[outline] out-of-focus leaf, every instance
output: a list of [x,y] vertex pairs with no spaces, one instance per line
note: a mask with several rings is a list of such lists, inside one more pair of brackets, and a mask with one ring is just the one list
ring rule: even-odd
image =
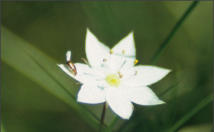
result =
[[48,91],[72,107],[79,115],[80,116],[92,127],[96,129],[98,128],[98,120],[95,115],[84,107],[78,104],[76,101],[74,94],[76,93],[77,89],[75,89],[74,81],[73,81],[66,76],[58,67],[56,62],[38,49],[37,49],[27,42],[23,40],[2,26],[2,60],[9,65],[18,71],[37,83]]
[[2,123],[1,124],[1,132],[6,132],[4,127]]
[[212,124],[198,124],[200,125],[188,126],[183,128],[178,131],[179,132],[212,132]]
[[178,30],[185,20],[193,10],[195,8],[199,1],[193,1],[191,4],[184,13],[183,15],[177,22],[171,31],[166,38],[160,45],[160,46],[154,54],[151,61],[152,63],[156,63],[157,60],[163,51],[169,43],[172,38],[175,34],[177,30]]
[[[191,4],[184,13],[183,15],[174,26],[173,28],[166,38],[163,42],[163,43],[160,44],[160,46],[154,54],[151,60],[151,63],[154,63],[152,64],[156,63],[156,62],[161,54],[164,50],[167,45],[176,32],[185,20],[187,17],[196,6],[198,3],[198,1],[193,1]],[[118,117],[114,117],[116,118],[114,119],[113,120],[110,124],[110,128],[113,128],[116,123],[117,123]]]
[[[177,82],[176,82],[171,86],[170,86],[165,90],[161,93],[160,93],[159,97],[162,98],[168,94],[169,94],[173,91],[175,91],[179,83]],[[131,123],[127,121],[126,122],[122,124],[118,130],[121,132],[122,130],[122,132],[125,131],[129,131],[129,128],[133,127],[133,123]],[[116,124],[119,119],[120,118],[115,118],[112,122],[109,127],[111,127],[108,129],[113,129],[114,125]]]
[[172,126],[168,131],[169,132],[173,132],[175,131],[180,127],[192,117],[198,112],[206,106],[213,101],[213,96],[212,94],[206,97],[197,105],[189,112],[185,115]]
[[[137,56],[141,64],[151,64],[150,60],[154,54],[166,38],[177,22],[192,2],[191,1],[177,2],[142,2],[138,1],[134,2],[105,2],[82,2],[44,3],[36,3],[32,4],[24,3],[9,3],[4,4],[3,15],[3,24],[17,34],[48,55],[57,60],[65,59],[63,55],[65,51],[71,49],[73,53],[72,61],[81,61],[77,58],[85,57],[84,46],[85,29],[88,27],[101,41],[111,47],[133,29],[136,43]],[[129,131],[144,131],[155,132],[169,129],[177,121],[182,118],[184,114],[190,111],[199,102],[210,93],[213,82],[212,70],[213,72],[212,53],[213,33],[210,27],[212,27],[212,2],[200,2],[191,14],[174,34],[159,58],[157,65],[166,68],[172,69],[171,73],[159,83],[151,86],[161,99],[166,100],[166,105],[146,107],[136,105],[132,118],[128,121],[121,120],[120,118],[116,118],[116,124],[113,131],[120,127],[123,122],[122,132]],[[211,104],[180,127],[198,124],[206,122],[212,122],[211,117]],[[88,108],[93,108],[93,112],[100,116],[101,105],[90,106],[90,104]],[[105,124],[112,120],[112,111],[108,109],[106,115]],[[170,91],[167,87],[178,81],[179,86]],[[50,124],[47,128],[51,128],[55,129],[60,126],[54,126]],[[60,77],[68,78],[63,72]],[[5,69],[4,73],[7,74],[10,69]],[[10,82],[8,73],[6,82]],[[31,126],[25,122],[24,127]],[[5,86],[7,93],[10,87]],[[16,91],[22,87],[17,86]],[[70,78],[69,83],[73,86]],[[41,129],[46,131],[42,125]],[[39,128],[35,123],[35,128]],[[14,73],[14,78],[17,76]],[[71,123],[71,126],[76,124]],[[32,59],[37,60],[31,56]]]

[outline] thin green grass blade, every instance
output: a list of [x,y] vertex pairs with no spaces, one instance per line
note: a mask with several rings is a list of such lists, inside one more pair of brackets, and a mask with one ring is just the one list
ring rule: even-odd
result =
[[[169,43],[169,42],[175,34],[177,31],[181,26],[186,19],[196,6],[197,5],[199,1],[193,1],[192,3],[184,13],[182,16],[175,25],[172,29],[168,36],[166,38],[161,44],[160,46],[154,54],[151,60],[151,63],[154,64],[156,63],[161,54]],[[116,124],[119,119],[118,117],[115,117],[110,124],[110,129],[114,129],[113,128]]]
[[203,123],[205,124],[200,124],[188,126],[186,126],[180,129],[178,132],[213,132],[213,124],[211,123]]
[[206,106],[212,102],[213,100],[213,95],[211,95],[213,94],[209,95],[203,99],[200,103],[197,104],[199,105],[197,105],[189,112],[185,115],[170,128],[167,132],[174,132],[178,129],[192,117]]
[[112,129],[119,119],[119,117],[115,117],[109,126],[109,128],[111,128]]
[[[179,83],[180,82],[176,82],[170,86],[164,90],[164,91],[160,93],[159,97],[161,98],[165,96],[169,93],[176,89]],[[126,129],[128,127],[134,125],[129,123],[129,122],[124,122],[118,129],[119,132],[124,131],[124,129]],[[111,129],[112,127],[113,129],[114,124],[115,126],[114,122],[115,124],[118,119],[119,121],[119,118],[115,118],[113,122],[112,120],[112,124],[110,126],[112,125]]]
[[193,1],[192,3],[185,12],[182,16],[177,22],[174,26],[171,31],[166,38],[160,45],[160,46],[154,54],[151,60],[152,63],[155,64],[160,56],[161,54],[161,52],[162,54],[165,48],[166,48],[170,41],[181,26],[184,22],[186,19],[190,14],[199,2],[200,1]]
[[1,124],[1,132],[6,132],[4,127],[2,123]]
[[7,64],[13,68],[26,76],[32,80],[40,85],[40,86],[66,103],[79,114],[79,116],[83,119],[92,127],[96,129],[98,129],[99,123],[98,119],[94,114],[84,107],[76,102],[75,95],[77,90],[75,84],[75,82],[70,79],[61,71],[57,65],[57,62],[43,53],[38,49],[34,47],[30,44],[17,36],[2,26],[2,54],[1,52],[3,62]]

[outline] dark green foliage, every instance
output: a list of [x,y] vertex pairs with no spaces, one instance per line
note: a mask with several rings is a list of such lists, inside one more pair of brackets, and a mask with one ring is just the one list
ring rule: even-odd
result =
[[72,59],[76,62],[82,62],[81,57],[85,57],[85,38],[86,28],[90,28],[93,33],[98,37],[100,41],[111,47],[131,31],[134,31],[138,59],[140,64],[153,64],[173,70],[166,78],[151,87],[158,96],[167,103],[159,106],[141,106],[135,105],[135,110],[130,120],[122,120],[117,117],[108,109],[105,121],[107,127],[103,128],[106,131],[133,132],[172,132],[176,131],[185,132],[192,132],[196,130],[205,132],[211,131],[212,117],[212,110],[211,103],[213,99],[212,91],[213,79],[213,35],[212,2],[145,2],[114,2],[2,2],[2,28],[1,38],[2,80],[1,87],[2,111],[3,125],[6,132],[64,132],[77,131],[75,132],[96,131],[99,127],[99,120],[102,109],[102,105],[94,105],[80,104],[76,102],[76,95],[80,85],[63,73],[56,64],[65,62],[65,51],[72,50],[73,55]]

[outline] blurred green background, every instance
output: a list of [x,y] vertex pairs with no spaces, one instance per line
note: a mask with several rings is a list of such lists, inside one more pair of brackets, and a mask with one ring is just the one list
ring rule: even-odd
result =
[[[192,3],[191,1],[181,2],[117,2],[112,2],[1,2],[2,6],[1,10],[2,16],[1,46],[2,72],[1,77],[2,125],[5,132],[90,132],[97,131],[99,126],[99,120],[101,113],[102,105],[89,105],[77,103],[75,99],[80,85],[63,73],[56,65],[58,63],[65,63],[65,52],[72,49],[74,62],[82,62],[81,57],[85,57],[84,45],[86,30],[87,27],[97,36],[100,41],[111,47],[131,31],[134,31],[134,35],[136,44],[137,56],[140,64],[152,64],[171,69],[173,70],[168,76],[161,81],[151,86],[154,92],[163,100],[167,102],[165,105],[153,106],[148,107],[135,105],[135,109],[131,119],[127,121],[119,119],[108,109],[105,121],[107,126],[106,131],[132,132],[211,132],[212,126],[212,116],[213,57],[213,2],[198,2],[179,26],[174,34],[170,39],[166,47],[160,47],[161,43],[167,38],[172,29]],[[159,48],[162,52],[156,60],[156,64],[152,60],[152,58]]]

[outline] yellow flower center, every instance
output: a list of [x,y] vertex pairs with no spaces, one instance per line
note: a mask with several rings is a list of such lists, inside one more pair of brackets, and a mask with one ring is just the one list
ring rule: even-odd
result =
[[107,83],[111,86],[118,87],[120,83],[120,79],[118,75],[114,74],[109,74],[111,75],[107,75],[105,79]]

